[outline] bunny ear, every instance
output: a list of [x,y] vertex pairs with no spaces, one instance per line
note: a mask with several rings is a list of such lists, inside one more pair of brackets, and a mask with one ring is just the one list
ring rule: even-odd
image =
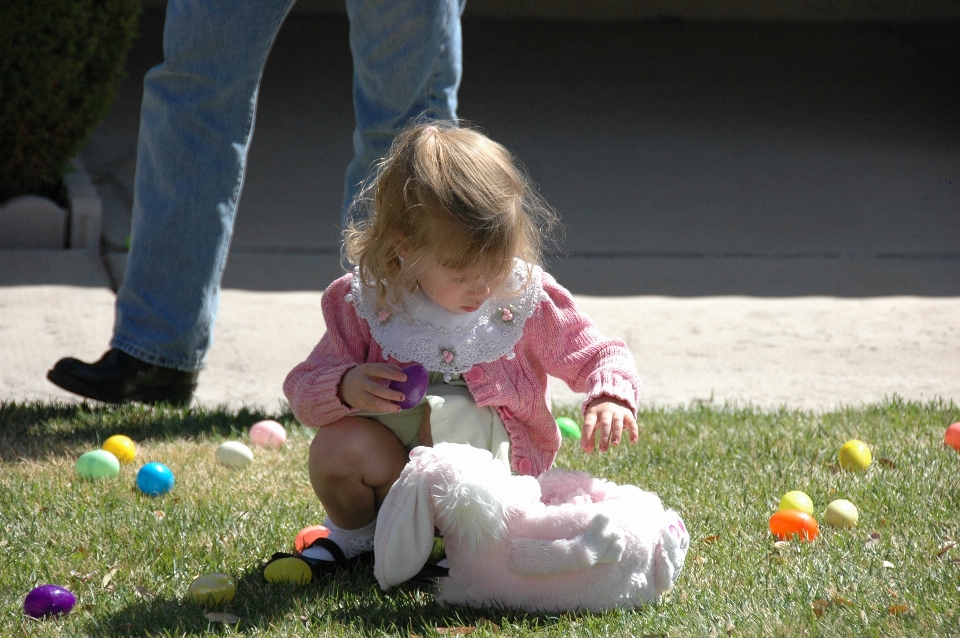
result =
[[375,537],[375,558],[374,573],[382,590],[410,579],[417,574],[429,558],[434,543],[434,526],[430,504],[430,487],[421,454],[411,454],[413,459],[408,463],[384,500],[378,515]]

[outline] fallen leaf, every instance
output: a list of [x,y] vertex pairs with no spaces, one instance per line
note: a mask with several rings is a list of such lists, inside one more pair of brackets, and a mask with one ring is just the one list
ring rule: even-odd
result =
[[827,467],[831,473],[835,475],[840,473],[841,470],[838,465],[834,464],[835,463],[831,463],[827,465]]
[[695,563],[702,564],[709,562],[707,558],[703,556],[698,554],[693,559]]
[[102,588],[107,588],[110,583],[111,583],[112,579],[118,570],[118,567],[112,567],[102,579]]
[[479,618],[475,624],[477,628],[488,628],[494,632],[499,632],[500,626],[495,622],[485,618]]
[[160,510],[156,510],[155,512],[154,510],[154,516],[155,516],[157,520],[162,520],[166,515],[164,511]]
[[834,597],[831,602],[834,604],[844,606],[851,606],[853,603],[849,600],[842,597]]
[[878,458],[877,460],[878,464],[891,469],[896,469],[896,463],[892,460],[884,458]]
[[826,610],[829,606],[829,601],[825,599],[818,599],[812,603],[813,611],[817,618],[822,618]]
[[783,549],[790,546],[790,542],[788,541],[776,541],[773,546],[777,549]]
[[139,585],[135,587],[135,593],[141,598],[147,600],[152,600],[156,597],[156,593],[143,586]]
[[714,534],[716,535],[711,535],[704,538],[701,542],[707,544],[715,542],[719,540],[720,539],[720,535],[718,534]]
[[906,613],[910,611],[910,606],[903,604],[899,605],[893,605],[888,608],[888,612],[892,615],[900,615]]
[[880,534],[874,531],[865,541],[865,547],[870,548],[875,547],[880,541]]
[[221,612],[206,612],[205,617],[211,622],[221,622],[227,624],[236,624],[241,619],[237,616],[232,614]]
[[870,623],[869,622],[866,612],[862,608],[860,611],[860,616],[862,621],[865,625]]
[[893,563],[885,560],[886,561],[882,561],[882,566],[885,568],[891,569],[895,567]]
[[958,544],[952,541],[949,541],[943,545],[936,555],[936,558],[940,559],[941,558],[954,547]]

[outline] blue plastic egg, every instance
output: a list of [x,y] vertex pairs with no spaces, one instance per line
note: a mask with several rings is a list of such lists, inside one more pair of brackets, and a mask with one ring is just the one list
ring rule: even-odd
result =
[[154,462],[144,465],[139,471],[137,477],[137,486],[143,493],[149,496],[158,496],[167,493],[174,487],[175,481],[174,475],[168,467],[161,463]]

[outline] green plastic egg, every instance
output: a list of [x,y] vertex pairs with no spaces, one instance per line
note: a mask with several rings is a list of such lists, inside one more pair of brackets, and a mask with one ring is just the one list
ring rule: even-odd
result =
[[111,478],[118,475],[120,468],[120,462],[114,454],[105,450],[94,450],[81,455],[78,459],[75,467],[78,474],[83,477],[90,479]]
[[564,438],[576,439],[580,439],[581,435],[581,430],[577,423],[572,418],[560,416],[556,418],[556,421],[561,433]]

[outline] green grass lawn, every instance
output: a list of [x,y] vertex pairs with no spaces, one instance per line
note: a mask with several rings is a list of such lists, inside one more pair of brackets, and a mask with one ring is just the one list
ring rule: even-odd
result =
[[[0,636],[311,636],[450,635],[476,629],[472,635],[571,636],[960,636],[960,544],[960,483],[960,454],[942,445],[945,428],[960,417],[955,404],[893,402],[821,413],[694,405],[686,409],[643,410],[640,443],[603,455],[584,455],[572,441],[566,441],[556,464],[655,491],[685,518],[693,543],[677,587],[658,604],[635,611],[556,616],[437,606],[429,589],[406,587],[381,593],[368,564],[306,587],[267,585],[258,572],[263,561],[276,551],[289,551],[298,530],[324,519],[307,480],[306,456],[312,432],[296,425],[291,415],[222,410],[0,403]],[[287,447],[278,451],[257,450],[253,464],[233,471],[213,462],[214,448],[225,439],[245,440],[249,425],[267,416],[282,421],[291,435]],[[822,531],[814,542],[776,543],[766,526],[783,493],[796,489],[811,495]],[[138,441],[138,458],[115,478],[89,482],[73,471],[76,458],[118,432]],[[237,579],[237,598],[215,610],[240,617],[235,625],[212,621],[184,596],[194,576],[210,572],[225,572]],[[76,593],[78,605],[67,617],[36,621],[22,615],[23,598],[33,586],[56,583]],[[177,483],[171,494],[152,499],[135,489],[136,470],[147,461],[162,461],[174,471]],[[839,447],[853,437],[871,446],[875,461],[865,473],[848,473],[835,466]],[[839,498],[851,499],[860,509],[860,525],[851,531],[828,527],[821,515],[828,501]]]

